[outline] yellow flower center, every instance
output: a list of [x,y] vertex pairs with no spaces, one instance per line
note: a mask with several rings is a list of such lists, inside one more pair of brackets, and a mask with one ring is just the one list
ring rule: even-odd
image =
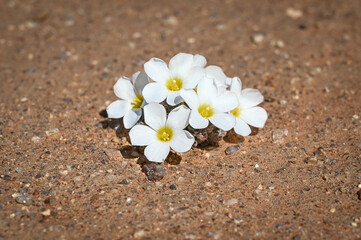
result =
[[162,141],[163,142],[168,142],[172,139],[173,135],[173,131],[170,127],[166,126],[159,128],[158,130],[156,135],[157,135],[158,140]]
[[136,97],[134,97],[131,103],[132,108],[135,109],[140,109],[143,103],[144,99],[144,98],[141,94],[137,94],[139,95],[136,95]]
[[236,117],[239,117],[240,116],[242,112],[241,113],[241,109],[242,108],[238,107],[234,109],[229,112]]
[[201,116],[205,118],[209,118],[213,116],[214,114],[214,109],[208,104],[200,104],[198,108],[198,111]]
[[166,88],[170,91],[178,91],[182,89],[183,83],[181,79],[176,77],[177,78],[171,78],[166,81]]

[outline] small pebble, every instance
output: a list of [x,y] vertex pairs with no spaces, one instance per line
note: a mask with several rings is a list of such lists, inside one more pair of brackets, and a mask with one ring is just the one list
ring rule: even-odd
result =
[[264,34],[260,33],[255,33],[257,34],[252,35],[251,39],[252,41],[253,42],[257,44],[260,44],[264,39]]
[[117,179],[115,175],[111,174],[112,175],[108,175],[107,178],[109,181],[115,181]]
[[361,191],[360,189],[357,193],[359,201],[360,199],[361,201]]
[[27,206],[31,205],[33,202],[34,201],[30,198],[24,195],[20,196],[19,196],[15,198],[15,200],[16,202],[24,205]]
[[46,210],[41,212],[42,215],[45,216],[50,216],[51,214],[51,210],[49,209]]
[[237,145],[232,145],[234,146],[230,146],[226,148],[225,153],[226,155],[230,155],[238,151],[240,147]]
[[243,219],[238,217],[234,219],[234,223],[239,224],[243,222]]
[[44,172],[40,172],[34,177],[37,179],[41,178],[45,176]]
[[272,134],[272,138],[274,143],[283,143],[285,138],[286,138],[288,134],[288,130],[286,129],[275,129]]
[[50,129],[46,131],[45,132],[47,136],[50,136],[59,132],[59,129],[57,128],[53,128],[51,129]]
[[136,238],[140,238],[144,236],[145,235],[145,231],[143,230],[138,230],[134,233],[134,237]]
[[274,227],[277,229],[283,228],[282,227],[283,225],[282,224],[278,224]]
[[170,186],[171,191],[172,190],[176,190],[177,188],[177,186],[173,184],[171,185]]
[[331,208],[330,211],[332,213],[333,213],[337,210],[335,208]]
[[50,196],[52,197],[47,197],[49,198],[45,199],[45,202],[44,200],[45,204],[48,204],[52,206],[56,205],[57,201],[55,197],[54,196]]
[[148,180],[153,181],[160,181],[165,175],[165,171],[166,173],[165,167],[162,165],[157,164],[153,163],[148,163],[143,166],[142,170],[146,175],[148,179]]
[[168,17],[163,21],[165,25],[175,26],[178,25],[178,21],[177,17],[173,16],[170,16]]
[[129,185],[129,182],[125,179],[124,179],[117,184],[128,185]]
[[293,19],[295,19],[300,18],[303,14],[304,13],[300,10],[296,9],[289,7],[291,8],[287,8],[286,13],[287,16]]
[[1,177],[5,180],[9,180],[7,181],[11,180],[11,176],[7,175],[3,175]]
[[212,183],[211,182],[207,182],[206,181],[205,186],[208,187],[212,186]]
[[226,205],[230,206],[238,203],[238,200],[235,198],[231,199],[226,202]]

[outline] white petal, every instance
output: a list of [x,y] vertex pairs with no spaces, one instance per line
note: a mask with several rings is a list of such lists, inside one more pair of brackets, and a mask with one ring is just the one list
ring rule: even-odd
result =
[[264,98],[262,94],[256,89],[252,89],[249,88],[242,90],[241,94],[239,98],[240,104],[242,108],[248,108],[256,106],[261,103],[263,102]]
[[240,118],[236,118],[236,123],[234,127],[234,131],[239,135],[243,136],[247,136],[251,133],[251,129],[248,124],[241,119]]
[[251,108],[242,110],[241,116],[240,117],[247,123],[252,126],[259,128],[263,128],[264,125],[267,119],[267,113],[263,108],[259,107],[253,107]]
[[188,74],[192,67],[193,63],[193,55],[191,54],[182,53],[178,53],[176,56],[172,57],[169,63],[169,68],[172,75],[172,77],[178,77],[182,79],[184,79]]
[[171,77],[170,74],[170,72],[168,68],[166,63],[162,60],[158,58],[153,58],[144,64],[144,68],[147,75],[153,80],[157,82],[161,82],[163,83]]
[[156,133],[154,130],[147,126],[143,125],[136,125],[130,130],[129,134],[130,140],[132,145],[137,146],[146,146],[151,144],[157,141],[156,137]]
[[152,162],[164,162],[164,161],[168,155],[170,150],[170,148],[169,144],[157,141],[146,147],[144,153],[148,160]]
[[189,117],[191,112],[190,109],[189,109],[183,105],[180,106],[174,109],[170,112],[168,116],[167,123],[166,123],[170,128],[175,129],[181,130],[185,128],[188,124]]
[[239,106],[238,98],[237,97],[233,92],[228,91],[224,91],[215,99],[214,100],[212,104],[215,109],[215,112],[221,113],[222,112],[228,112],[234,109]]
[[228,113],[218,113],[216,114],[210,118],[209,119],[210,122],[215,126],[225,131],[229,131],[231,129],[235,126],[235,118],[231,115]]
[[183,89],[195,89],[201,79],[205,77],[205,69],[200,67],[193,67],[189,73],[185,79],[184,77],[183,85]]
[[122,117],[132,108],[130,102],[123,100],[116,100],[109,105],[106,110],[107,112],[108,118],[120,118]]
[[228,77],[227,77],[226,81],[226,85],[229,86],[230,86],[232,82],[232,78]]
[[149,79],[147,75],[145,73],[141,72],[136,72],[138,73],[133,74],[133,84],[137,94],[142,94],[142,91],[145,86],[149,83]]
[[180,92],[181,97],[182,97],[188,106],[192,109],[198,110],[197,109],[199,105],[198,97],[196,92],[192,89],[193,90],[186,90],[182,89]]
[[132,80],[133,86],[135,83],[135,81],[137,77],[138,77],[141,72],[139,71],[135,72],[132,76]]
[[211,65],[206,68],[206,75],[209,79],[210,78],[214,79],[217,86],[222,86],[226,84],[226,80],[227,78],[222,69],[218,66]]
[[238,77],[234,77],[232,80],[231,84],[230,91],[235,92],[233,93],[237,94],[237,96],[241,94],[242,87],[242,83],[240,79]]
[[174,106],[180,104],[182,101],[183,103],[183,99],[180,95],[180,91],[168,91],[167,102],[170,106]]
[[204,56],[197,54],[195,56],[194,54],[193,61],[193,66],[203,67],[202,68],[207,64],[207,62]]
[[150,83],[145,86],[142,92],[144,98],[148,103],[153,102],[159,103],[160,102],[164,101],[167,95],[168,90],[167,92],[165,85],[164,85],[161,83],[156,82],[154,83]]
[[175,132],[174,133],[173,137],[170,143],[170,147],[175,151],[181,153],[185,152],[190,150],[194,142],[194,137],[187,131],[183,130],[179,130]]
[[204,103],[211,104],[214,98],[216,98],[217,94],[217,88],[213,80],[207,79],[208,78],[203,78],[199,83],[197,88],[197,92],[199,97],[199,100],[200,104]]
[[193,110],[192,110],[190,115],[189,124],[195,129],[203,129],[207,127],[209,123],[209,120],[204,118],[199,114],[197,109]]
[[135,109],[137,110],[131,109],[125,114],[123,119],[124,127],[127,129],[129,129],[133,127],[137,122],[140,118],[142,114],[142,110],[140,109]]
[[135,97],[134,88],[131,82],[128,78],[124,77],[123,77],[119,79],[118,79],[116,83],[113,87],[115,95],[121,99],[123,99],[131,102],[134,97]]
[[150,103],[144,107],[144,113],[145,123],[155,130],[157,131],[160,128],[164,126],[165,126],[166,120],[166,111],[164,107],[160,104],[156,103]]

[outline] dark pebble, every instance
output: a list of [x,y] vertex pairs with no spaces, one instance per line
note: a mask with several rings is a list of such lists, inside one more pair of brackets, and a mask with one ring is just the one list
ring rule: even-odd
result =
[[129,185],[129,182],[125,179],[124,179],[117,184],[128,185]]
[[0,210],[4,209],[3,208],[3,205],[1,203],[0,205]]
[[361,189],[357,192],[358,198],[360,201],[361,199]]
[[40,172],[34,177],[37,179],[44,177],[46,175],[42,172]]
[[177,186],[173,184],[171,185],[170,186],[171,191],[172,190],[176,190],[177,188]]
[[303,24],[301,24],[297,27],[301,30],[305,30],[307,27]]
[[308,188],[304,188],[304,191],[310,191],[312,189]]
[[52,206],[56,205],[57,201],[55,197],[53,196],[46,198],[44,202],[46,203],[44,204],[48,204]]
[[274,227],[277,229],[283,228],[282,227],[283,225],[282,224],[278,224]]
[[292,147],[292,146],[289,142],[288,144],[287,142],[286,147]]
[[69,104],[73,104],[73,100],[69,98],[62,98],[63,101]]
[[9,180],[7,181],[11,180],[11,176],[7,175],[4,175],[3,178],[5,180]]
[[165,173],[166,171],[164,166],[158,164],[152,163],[148,163],[150,164],[145,164],[142,168],[142,170],[146,175],[148,179],[148,180],[153,181],[158,181],[162,179],[165,175]]
[[239,150],[239,146],[237,145],[232,145],[234,146],[230,146],[226,148],[225,153],[226,155],[230,155],[238,151]]

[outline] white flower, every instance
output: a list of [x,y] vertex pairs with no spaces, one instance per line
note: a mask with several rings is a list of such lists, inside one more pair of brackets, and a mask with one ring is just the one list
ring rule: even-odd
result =
[[234,127],[234,131],[238,134],[243,136],[247,136],[251,133],[251,129],[248,125],[259,128],[263,127],[267,119],[267,113],[262,107],[255,107],[261,103],[264,99],[262,95],[258,90],[254,89],[247,88],[242,91],[242,84],[240,79],[235,76],[232,80],[230,91],[236,94],[239,102],[239,106],[230,111],[230,115],[235,119],[236,123]]
[[143,87],[149,83],[149,79],[145,73],[137,72],[132,76],[133,84],[128,78],[124,77],[120,78],[113,87],[115,95],[121,99],[115,101],[108,106],[106,110],[109,118],[122,118],[123,116],[124,127],[128,129],[134,126],[135,124],[140,118],[142,114],[142,110],[141,109],[146,103],[142,94]]
[[167,64],[162,60],[154,57],[144,64],[145,71],[150,78],[156,82],[147,85],[143,90],[143,94],[147,102],[161,102],[165,99],[167,99],[167,103],[172,106],[175,106],[183,101],[180,95],[180,89],[194,89],[197,85],[200,79],[202,79],[205,75],[204,67],[206,64],[206,59],[202,56],[183,53],[179,53],[170,60],[168,69]]
[[166,111],[164,107],[157,103],[150,103],[144,107],[144,113],[145,123],[150,126],[142,125],[136,125],[130,130],[129,134],[132,145],[139,146],[147,146],[144,153],[148,160],[154,162],[163,162],[169,154],[170,148],[177,152],[181,153],[190,150],[194,142],[194,138],[187,130],[183,130],[188,124],[190,110],[183,105],[180,106],[172,110],[169,114],[168,119],[166,119]]
[[189,122],[192,127],[196,129],[202,129],[207,127],[210,121],[214,125],[222,130],[227,131],[233,128],[235,123],[235,119],[227,113],[237,107],[239,103],[235,94],[229,91],[218,91],[214,81],[210,81],[206,77],[199,82],[197,89],[197,92],[193,90],[182,90],[181,95],[187,104],[191,109],[191,113]]
[[217,87],[218,88],[224,90],[227,88],[226,81],[227,83],[227,77],[224,73],[222,69],[218,66],[211,65],[207,67],[206,68],[206,78],[211,80],[212,79],[213,79]]

